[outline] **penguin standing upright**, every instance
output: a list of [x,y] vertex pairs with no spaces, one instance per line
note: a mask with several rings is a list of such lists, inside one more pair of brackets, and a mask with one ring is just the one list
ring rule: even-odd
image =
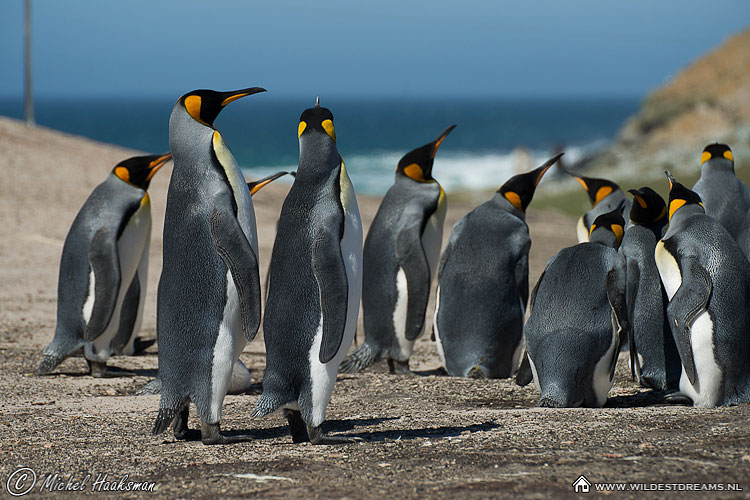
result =
[[413,351],[414,342],[424,329],[426,312],[432,280],[436,274],[442,242],[442,233],[447,205],[442,187],[432,176],[434,158],[442,142],[455,126],[447,128],[436,140],[406,154],[399,162],[395,176],[395,182],[385,195],[369,230],[364,247],[363,314],[365,337],[365,343],[345,359],[340,368],[345,373],[357,372],[386,356],[392,373],[407,373],[409,359]]
[[668,212],[670,225],[655,250],[655,260],[669,300],[667,311],[669,321],[682,364],[678,393],[669,398],[676,402],[688,400],[695,406],[712,407],[750,402],[750,311],[747,306],[750,301],[750,264],[730,234],[718,220],[705,214],[700,197],[673,179],[670,173],[666,172],[670,185]]
[[734,168],[734,158],[731,150],[726,144],[714,143],[705,147],[701,157],[701,176],[693,187],[693,191],[699,196],[703,204],[706,215],[716,218],[735,240],[745,226],[746,215],[750,209],[750,189],[736,176]]
[[271,260],[269,286],[263,325],[266,353],[266,369],[263,381],[263,392],[257,403],[254,415],[259,417],[281,410],[288,421],[294,442],[309,441],[314,444],[352,442],[349,438],[325,436],[321,428],[337,376],[338,365],[352,343],[356,330],[361,291],[362,227],[356,197],[344,163],[338,152],[332,112],[316,103],[315,107],[305,110],[301,115],[298,130],[300,153],[299,165],[294,182],[283,204]]
[[622,189],[615,183],[605,179],[582,176],[566,169],[566,173],[575,178],[585,189],[589,197],[592,207],[593,208],[579,218],[576,229],[579,243],[589,241],[590,229],[592,223],[598,216],[611,211],[623,202],[623,218],[627,221],[632,203],[626,196]]
[[661,238],[667,219],[666,204],[660,195],[649,187],[628,190],[635,197],[630,214],[630,224],[626,229],[619,252],[625,257],[628,273],[629,287],[637,290],[633,307],[634,314],[632,320],[634,341],[639,361],[640,371],[640,381],[643,385],[657,389],[665,389],[676,387],[680,376],[680,361],[666,316],[667,299],[653,255],[657,243]]
[[146,292],[149,246],[151,234],[150,200],[147,191],[151,178],[171,158],[171,154],[132,157],[116,165],[106,180],[95,188],[76,216],[65,240],[60,266],[58,285],[57,320],[54,338],[45,350],[36,375],[49,374],[59,363],[82,349],[93,377],[106,377],[119,374],[105,363],[112,354],[130,355],[144,347],[136,342],[136,334],[140,329]]
[[538,405],[545,407],[600,407],[604,405],[611,387],[620,346],[629,330],[625,261],[617,252],[624,230],[624,221],[619,207],[593,220],[589,241],[562,250],[550,259],[532,294],[530,316],[525,326],[527,357],[534,381],[541,395]]
[[562,152],[535,170],[514,176],[499,188],[490,200],[480,205],[457,222],[453,227],[449,241],[440,261],[435,314],[433,324],[439,355],[447,372],[451,375],[478,378],[504,378],[512,376],[518,367],[522,349],[524,316],[528,297],[528,255],[531,243],[525,218],[525,212],[543,175],[561,157]]
[[174,105],[169,124],[170,145],[174,158],[174,169],[168,191],[163,240],[163,266],[157,297],[157,334],[159,346],[159,379],[162,385],[159,412],[153,428],[153,434],[160,434],[174,421],[174,435],[179,439],[189,437],[187,423],[190,400],[194,402],[202,422],[201,439],[204,444],[226,443],[247,440],[247,436],[226,436],[220,433],[221,409],[236,363],[246,343],[254,338],[260,323],[260,283],[258,273],[257,233],[253,205],[248,186],[221,135],[213,127],[213,122],[224,107],[235,100],[265,90],[255,87],[229,92],[196,90],[182,96]]

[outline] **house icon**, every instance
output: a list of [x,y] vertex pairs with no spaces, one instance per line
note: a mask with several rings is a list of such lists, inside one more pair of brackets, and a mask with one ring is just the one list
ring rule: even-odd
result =
[[590,490],[591,483],[582,475],[572,484],[576,493],[588,493]]

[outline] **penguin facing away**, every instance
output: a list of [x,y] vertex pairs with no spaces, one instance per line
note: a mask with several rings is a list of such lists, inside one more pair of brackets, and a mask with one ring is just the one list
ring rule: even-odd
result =
[[583,242],[588,241],[591,225],[598,216],[611,211],[622,202],[626,202],[623,208],[623,218],[627,221],[632,203],[626,196],[620,187],[615,182],[600,178],[587,177],[580,175],[566,169],[567,174],[573,177],[581,184],[588,194],[592,207],[593,208],[579,218],[576,229],[579,242]]
[[680,361],[667,319],[666,310],[667,300],[653,255],[657,243],[660,239],[667,222],[667,207],[661,196],[649,187],[628,190],[634,196],[630,217],[630,225],[626,228],[620,250],[626,261],[628,277],[628,286],[637,290],[632,316],[633,334],[639,362],[641,385],[658,389],[676,388],[680,374]]
[[362,227],[356,197],[344,163],[338,152],[332,112],[317,104],[301,114],[298,130],[300,153],[299,165],[294,182],[283,204],[271,260],[269,286],[263,325],[266,350],[266,369],[263,381],[263,392],[257,403],[254,415],[260,417],[281,410],[289,424],[294,442],[309,441],[314,444],[328,444],[352,442],[352,438],[324,435],[321,428],[336,380],[338,365],[352,343],[356,329],[362,282]]
[[538,406],[547,407],[600,407],[604,405],[611,387],[620,346],[630,328],[627,307],[625,261],[616,251],[623,236],[624,221],[619,207],[608,213],[601,215],[592,223],[590,241],[564,249],[550,259],[532,294],[530,316],[526,324],[526,356],[535,383],[541,395]]
[[705,147],[701,157],[701,176],[693,187],[693,191],[701,198],[706,214],[717,219],[728,232],[736,239],[745,226],[746,215],[750,209],[750,189],[736,176],[734,168],[734,158],[731,150],[726,144],[714,143]]
[[536,169],[513,177],[500,187],[491,199],[460,219],[453,227],[449,241],[440,261],[434,324],[438,353],[449,375],[478,378],[506,378],[512,376],[518,367],[523,344],[523,324],[528,295],[528,255],[531,243],[524,214],[532,198],[536,187],[549,168],[561,157],[560,153]]
[[442,242],[442,234],[447,206],[443,189],[432,175],[434,159],[439,147],[455,125],[445,130],[437,139],[404,155],[397,165],[394,185],[388,190],[379,207],[364,244],[364,272],[362,298],[365,342],[345,359],[340,368],[342,373],[355,373],[386,356],[391,373],[409,373],[408,364],[416,340],[423,331],[431,284],[437,270]]
[[[237,395],[247,392],[251,386],[251,379],[249,371],[241,360],[237,359],[233,367],[232,373],[227,390],[227,394]],[[261,179],[247,182],[248,187],[252,197],[261,189],[270,183],[289,172],[277,172]],[[160,394],[161,390],[161,380],[157,377],[145,385],[135,393],[138,395],[147,395]]]
[[176,103],[170,117],[170,145],[174,158],[174,167],[168,192],[163,241],[163,266],[157,297],[157,334],[159,346],[159,378],[161,385],[159,411],[152,432],[159,435],[172,423],[176,439],[192,438],[198,433],[189,431],[187,423],[190,400],[194,402],[202,424],[200,435],[203,444],[229,443],[250,439],[243,435],[226,436],[220,432],[221,409],[235,365],[246,343],[254,338],[260,323],[260,286],[257,257],[257,235],[254,211],[249,189],[231,153],[213,123],[222,109],[235,100],[265,90],[255,87],[234,91],[196,90],[182,96]]
[[54,338],[46,348],[36,374],[47,375],[65,359],[82,351],[94,378],[133,374],[108,368],[105,364],[111,355],[130,355],[152,344],[140,342],[135,336],[140,329],[146,293],[149,245],[151,234],[150,200],[147,191],[151,178],[171,158],[171,154],[133,157],[118,163],[104,182],[95,188],[79,211],[66,237],[61,259],[58,284],[57,321]]
[[678,393],[667,397],[673,402],[691,401],[694,406],[712,407],[750,402],[750,335],[750,310],[746,307],[750,300],[750,264],[729,232],[714,218],[705,214],[700,197],[677,181],[666,171],[670,184],[668,229],[655,248],[655,260],[669,300],[667,315],[682,364]]

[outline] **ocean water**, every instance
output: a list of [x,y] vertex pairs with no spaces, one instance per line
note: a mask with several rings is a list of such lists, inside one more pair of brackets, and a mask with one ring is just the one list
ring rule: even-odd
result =
[[[452,124],[458,125],[442,144],[435,161],[433,175],[447,191],[497,188],[519,169],[534,168],[558,150],[566,151],[566,161],[570,164],[604,146],[612,139],[627,117],[638,111],[638,99],[432,99],[415,100],[383,99],[329,99],[321,96],[321,104],[333,111],[338,146],[357,192],[382,195],[392,183],[397,161],[408,151],[431,141]],[[175,99],[42,99],[35,101],[36,121],[41,125],[101,141],[155,153],[168,150],[168,121]],[[258,94],[235,102],[224,110],[215,123],[248,178],[256,178],[274,171],[296,169],[298,157],[297,126],[301,112],[314,104],[314,97],[308,100],[271,98],[268,94]],[[0,115],[22,118],[23,108],[21,100],[0,100]]]

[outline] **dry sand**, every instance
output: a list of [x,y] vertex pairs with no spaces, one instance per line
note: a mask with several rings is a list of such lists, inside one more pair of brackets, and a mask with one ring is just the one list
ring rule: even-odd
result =
[[[293,445],[281,417],[250,418],[258,394],[226,397],[222,425],[225,430],[246,431],[259,438],[251,443],[210,447],[194,442],[175,442],[171,435],[150,436],[158,405],[158,396],[135,397],[134,392],[157,373],[156,346],[144,356],[112,358],[111,364],[136,371],[137,377],[105,380],[91,378],[81,357],[65,361],[50,378],[31,375],[54,331],[58,265],[64,238],[82,202],[117,162],[137,152],[43,129],[28,130],[17,121],[0,118],[0,351],[0,396],[0,489],[5,493],[8,479],[18,467],[33,468],[39,479],[31,495],[48,498],[49,491],[39,489],[47,475],[58,473],[64,482],[92,477],[84,487],[88,495],[98,475],[108,474],[107,480],[153,481],[159,496],[193,498],[259,497],[266,498],[530,498],[575,496],[572,484],[582,473],[592,482],[739,483],[743,491],[722,495],[745,498],[750,492],[750,405],[710,410],[662,405],[658,395],[632,384],[622,359],[605,409],[536,409],[537,392],[532,385],[521,389],[509,380],[470,380],[437,375],[439,361],[428,335],[418,341],[411,367],[422,376],[392,376],[381,363],[363,374],[340,376],[328,412],[327,431],[362,436],[365,443],[337,446]],[[527,215],[531,230],[531,281],[533,286],[547,259],[561,248],[574,243],[575,220],[557,214],[533,210]],[[150,189],[154,220],[147,304],[141,335],[155,338],[155,292],[161,266],[161,233],[170,165],[157,174]],[[254,197],[259,232],[261,272],[265,274],[274,236],[275,224],[288,184],[273,183]],[[263,343],[259,336],[241,355],[259,389],[264,365]],[[640,498],[688,496],[701,499],[718,493],[628,492],[626,496]],[[473,207],[472,202],[450,202],[445,236],[454,222]],[[360,210],[367,229],[380,200],[360,196]],[[141,497],[148,493],[120,492],[114,496]],[[198,425],[193,413],[190,425]]]

